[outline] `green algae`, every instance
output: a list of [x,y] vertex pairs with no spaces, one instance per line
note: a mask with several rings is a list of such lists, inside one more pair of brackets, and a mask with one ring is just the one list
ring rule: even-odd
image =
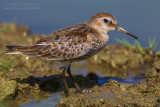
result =
[[17,85],[16,81],[12,80],[10,81],[6,81],[8,82],[2,81],[0,83],[0,101],[11,99],[15,96],[17,87]]

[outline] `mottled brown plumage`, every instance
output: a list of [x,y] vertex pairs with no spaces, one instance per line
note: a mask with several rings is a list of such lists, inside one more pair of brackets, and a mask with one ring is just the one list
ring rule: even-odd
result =
[[105,44],[105,41],[97,38],[98,36],[98,32],[94,29],[87,25],[87,23],[83,23],[81,24],[69,27],[66,28],[49,35],[48,36],[41,39],[35,43],[31,45],[25,46],[19,46],[12,49],[13,50],[27,56],[36,56],[40,57],[44,59],[53,60],[65,60],[73,62],[74,61],[82,60],[87,59],[90,55],[91,57],[93,52],[94,53],[92,49],[96,49],[99,48],[100,45]]
[[78,91],[79,87],[75,81],[74,81],[70,72],[70,66],[72,62],[78,61],[85,60],[97,53],[101,50],[106,46],[109,39],[109,37],[108,32],[112,30],[117,30],[121,32],[125,33],[136,38],[138,38],[122,28],[118,26],[114,16],[108,13],[98,13],[91,18],[89,22],[83,23],[65,28],[55,32],[43,38],[36,42],[31,45],[21,46],[6,46],[12,51],[7,54],[20,54],[31,57],[38,57],[49,60],[55,60],[60,61],[65,63],[63,67],[63,71],[62,76],[67,92],[69,92],[67,83],[64,77],[65,76],[65,72],[66,70],[73,81]]

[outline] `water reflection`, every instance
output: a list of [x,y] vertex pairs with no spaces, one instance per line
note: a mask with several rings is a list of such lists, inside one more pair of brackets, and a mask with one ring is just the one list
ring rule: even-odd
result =
[[47,99],[44,99],[37,103],[35,100],[33,100],[29,103],[25,104],[21,104],[21,107],[52,107],[56,106],[59,101],[62,97],[60,94],[61,93],[57,93],[49,95]]

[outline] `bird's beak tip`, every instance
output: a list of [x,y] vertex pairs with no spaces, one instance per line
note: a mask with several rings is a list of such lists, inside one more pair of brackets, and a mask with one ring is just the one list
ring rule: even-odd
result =
[[115,28],[115,30],[119,31],[133,37],[138,40],[138,37],[131,33],[126,30],[118,25],[116,25]]

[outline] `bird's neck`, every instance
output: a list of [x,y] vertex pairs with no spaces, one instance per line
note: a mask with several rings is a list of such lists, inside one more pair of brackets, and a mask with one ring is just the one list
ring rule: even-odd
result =
[[109,38],[109,31],[107,31],[104,29],[98,26],[97,27],[94,23],[90,23],[88,24],[91,28],[96,29],[94,30],[98,32],[98,35],[97,35],[99,39],[105,42],[108,42]]
[[107,32],[103,33],[101,33],[101,36],[104,42],[105,41],[107,43],[109,39],[109,33]]

